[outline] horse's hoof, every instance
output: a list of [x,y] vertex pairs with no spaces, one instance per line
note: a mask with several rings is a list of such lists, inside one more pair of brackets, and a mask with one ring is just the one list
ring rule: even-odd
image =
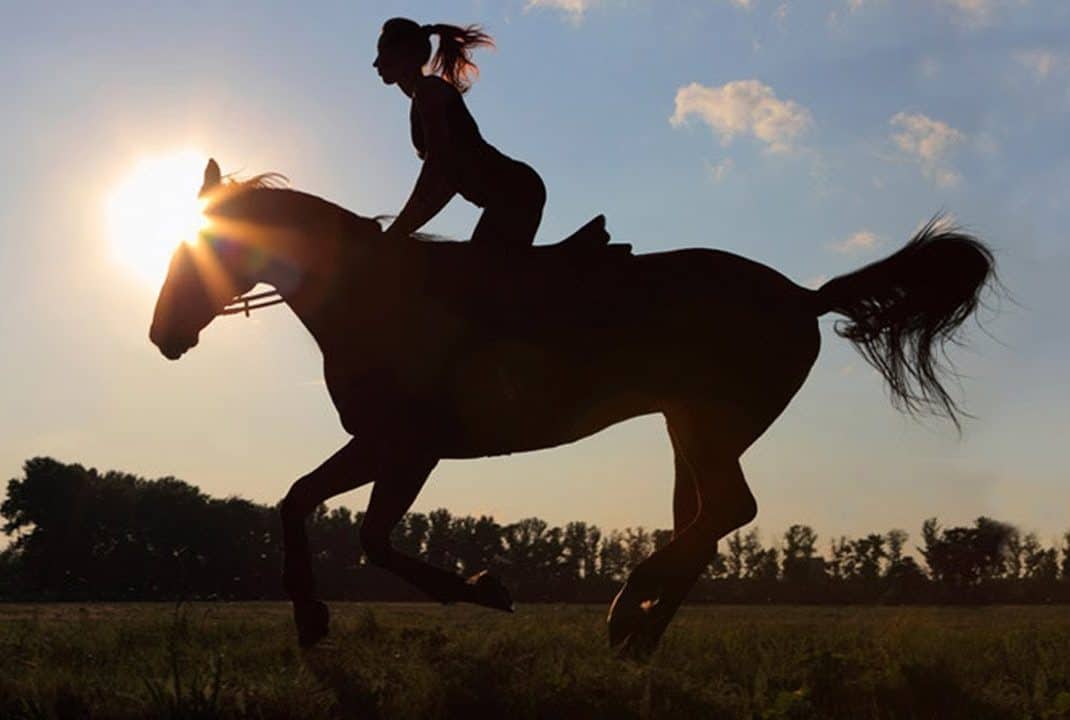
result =
[[643,629],[652,619],[658,603],[657,597],[649,598],[650,593],[644,593],[632,582],[626,582],[611,603],[607,619],[610,646],[614,647],[623,643],[637,633],[641,633]]
[[651,642],[641,632],[629,635],[620,648],[617,653],[617,657],[622,660],[627,660],[639,663],[645,663],[649,661],[653,654],[657,646],[657,641]]
[[656,650],[665,629],[664,623],[660,622],[655,608],[651,610],[640,618],[632,632],[624,639],[618,653],[619,658],[642,663],[647,662]]
[[631,585],[626,582],[617,594],[611,604],[607,618],[610,646],[614,647],[624,642],[635,630],[643,616],[640,599]]
[[294,602],[294,619],[297,627],[299,645],[303,648],[308,648],[313,646],[328,634],[329,616],[329,611],[326,604],[318,600]]
[[472,576],[465,582],[473,588],[472,602],[484,606],[509,612],[514,612],[514,605],[509,592],[497,577],[484,570]]

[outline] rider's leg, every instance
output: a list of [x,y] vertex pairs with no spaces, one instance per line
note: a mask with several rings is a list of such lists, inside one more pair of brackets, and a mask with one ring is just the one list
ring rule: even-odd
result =
[[545,187],[539,175],[526,164],[516,163],[516,168],[501,200],[486,207],[473,232],[471,242],[476,245],[491,247],[498,249],[527,247],[533,243],[542,215],[546,199]]

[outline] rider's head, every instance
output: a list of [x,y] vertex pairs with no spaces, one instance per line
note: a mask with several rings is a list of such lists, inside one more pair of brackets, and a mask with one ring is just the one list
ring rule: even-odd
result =
[[[471,76],[478,74],[478,69],[470,56],[472,48],[483,46],[493,46],[493,39],[477,25],[461,27],[446,24],[420,25],[408,18],[391,18],[384,24],[378,43],[378,54],[373,64],[386,84],[393,84],[409,75],[419,73],[430,61],[430,69],[462,92],[469,88]],[[438,48],[432,57],[430,35],[439,35]]]

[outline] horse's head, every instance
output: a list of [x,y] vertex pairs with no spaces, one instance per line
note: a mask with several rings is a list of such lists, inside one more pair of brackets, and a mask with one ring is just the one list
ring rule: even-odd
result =
[[151,340],[168,359],[176,359],[198,343],[199,333],[236,298],[248,292],[258,283],[270,284],[290,303],[300,291],[311,313],[338,284],[350,265],[346,249],[369,247],[383,234],[376,220],[361,217],[317,197],[275,186],[278,175],[261,175],[245,181],[223,180],[218,163],[209,159],[200,193],[207,224],[193,243],[181,243],[173,255],[166,278],[159,294],[149,335]]
[[227,198],[241,191],[240,183],[223,183],[218,163],[209,159],[200,193],[208,223],[192,243],[182,242],[173,254],[166,277],[158,297],[149,334],[151,340],[168,359],[176,359],[197,344],[200,331],[212,321],[234,298],[247,292],[263,279],[258,270],[263,270],[263,263],[250,263],[250,257],[257,251],[216,213],[222,195]]

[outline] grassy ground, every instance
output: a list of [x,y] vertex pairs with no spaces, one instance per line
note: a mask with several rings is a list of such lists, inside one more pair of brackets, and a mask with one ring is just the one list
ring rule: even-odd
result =
[[331,639],[305,654],[297,648],[287,605],[246,603],[183,605],[0,605],[0,718],[437,718],[441,717],[576,718],[1070,718],[1070,607],[920,608],[686,607],[648,666],[619,660],[607,649],[603,606],[524,606],[513,616],[463,606],[335,604]]

